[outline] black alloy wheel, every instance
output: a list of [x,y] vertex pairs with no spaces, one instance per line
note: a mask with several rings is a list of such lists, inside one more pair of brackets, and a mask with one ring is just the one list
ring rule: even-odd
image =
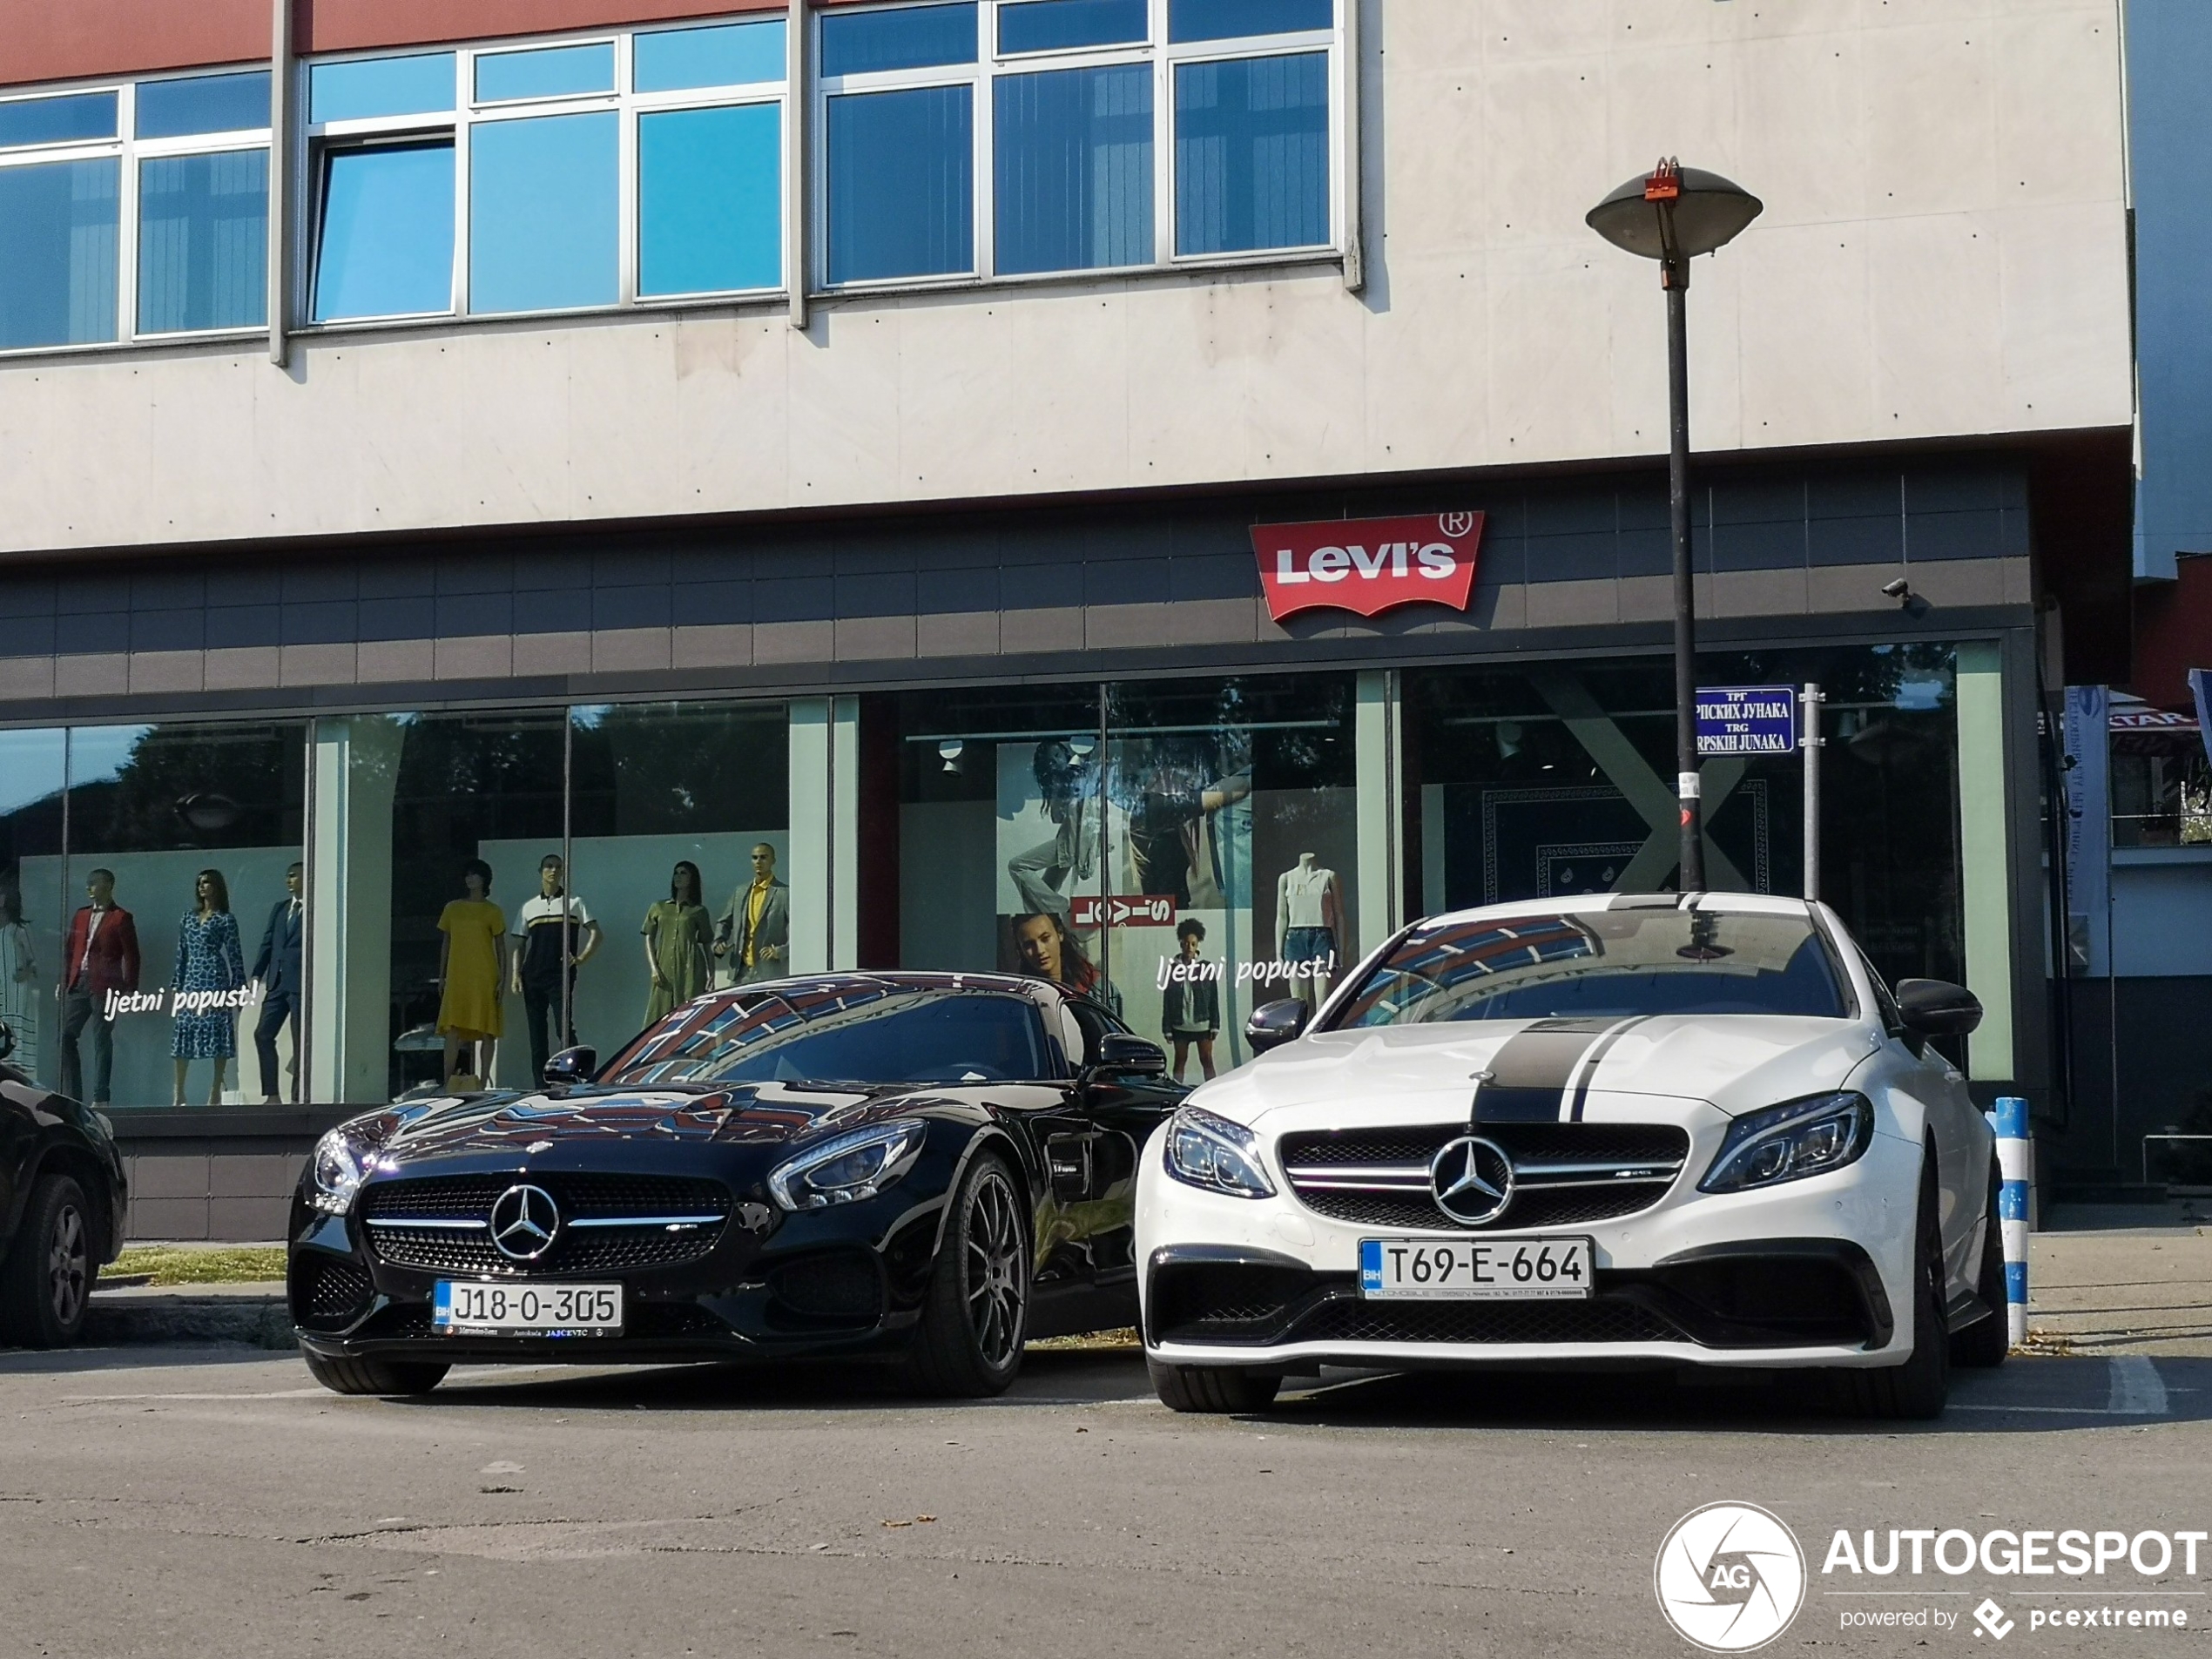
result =
[[424,1394],[434,1390],[450,1368],[448,1363],[434,1361],[405,1361],[382,1358],[344,1358],[322,1356],[304,1349],[301,1354],[313,1377],[326,1389],[344,1395],[405,1396]]
[[959,1186],[938,1254],[910,1361],[911,1378],[924,1393],[948,1397],[987,1397],[1003,1393],[1018,1372],[1022,1355],[1030,1274],[1030,1224],[1010,1169],[998,1154],[986,1151],[975,1158]]
[[1993,1162],[1986,1204],[1986,1224],[1976,1293],[1990,1312],[1951,1338],[1951,1363],[1961,1368],[1987,1369],[2000,1366],[2008,1355],[2010,1344],[2007,1291],[2000,1214],[2000,1177]]
[[22,1229],[0,1277],[0,1326],[10,1339],[26,1347],[44,1349],[69,1345],[81,1334],[96,1274],[90,1208],[78,1183],[67,1176],[50,1175],[37,1184],[26,1207]]
[[1936,1154],[1932,1146],[1925,1150],[1915,1253],[1911,1352],[1904,1363],[1883,1368],[1843,1372],[1853,1406],[1860,1414],[1880,1419],[1930,1420],[1940,1417],[1946,1406],[1950,1386],[1951,1340],[1947,1327],[1947,1303],[1936,1191]]

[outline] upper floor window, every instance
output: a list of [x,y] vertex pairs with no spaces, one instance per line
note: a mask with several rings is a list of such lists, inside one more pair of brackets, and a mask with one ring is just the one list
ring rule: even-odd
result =
[[1337,240],[1339,145],[1333,119],[1341,52],[1335,0],[936,0],[931,3],[831,10],[818,17],[821,273],[829,286],[1037,274],[1163,266],[1188,258],[1330,250]]
[[603,307],[640,298],[773,291],[782,287],[785,24],[778,19],[677,28],[595,40],[318,61],[308,71],[308,116],[315,200],[307,315],[315,322],[464,313],[492,314]]
[[260,327],[265,325],[270,81],[266,69],[174,77],[84,91],[12,97],[0,101],[0,350],[105,343],[137,338]]

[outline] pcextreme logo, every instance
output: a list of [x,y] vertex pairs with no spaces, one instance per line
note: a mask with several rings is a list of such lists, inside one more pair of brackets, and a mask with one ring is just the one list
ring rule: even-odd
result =
[[1770,1511],[1740,1502],[1716,1502],[1693,1511],[1677,1521],[1661,1544],[1655,1565],[1655,1590],[1662,1615],[1686,1641],[1711,1653],[1747,1653],[1773,1641],[1787,1629],[1803,1605],[1806,1587],[1805,1559],[1791,1529]]

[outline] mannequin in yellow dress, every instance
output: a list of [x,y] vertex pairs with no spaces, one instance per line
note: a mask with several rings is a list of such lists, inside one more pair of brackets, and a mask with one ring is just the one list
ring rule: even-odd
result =
[[[458,1076],[488,1085],[503,1022],[500,990],[506,975],[506,919],[501,908],[489,900],[493,872],[482,860],[471,860],[463,868],[465,899],[448,902],[436,924],[442,936],[440,975],[442,989],[436,1029],[444,1039],[443,1079],[450,1086]],[[463,1048],[470,1049],[469,1069],[462,1069]]]

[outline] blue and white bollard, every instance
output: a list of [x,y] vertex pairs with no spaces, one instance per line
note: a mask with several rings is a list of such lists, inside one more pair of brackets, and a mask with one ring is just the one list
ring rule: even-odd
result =
[[2025,1342],[2027,1332],[2028,1189],[2033,1173],[2033,1143],[2030,1136],[2028,1103],[2023,1097],[1999,1097],[1994,1112],[1988,1114],[1995,1131],[2000,1183],[1998,1210],[2005,1266],[2008,1341],[2015,1348]]

